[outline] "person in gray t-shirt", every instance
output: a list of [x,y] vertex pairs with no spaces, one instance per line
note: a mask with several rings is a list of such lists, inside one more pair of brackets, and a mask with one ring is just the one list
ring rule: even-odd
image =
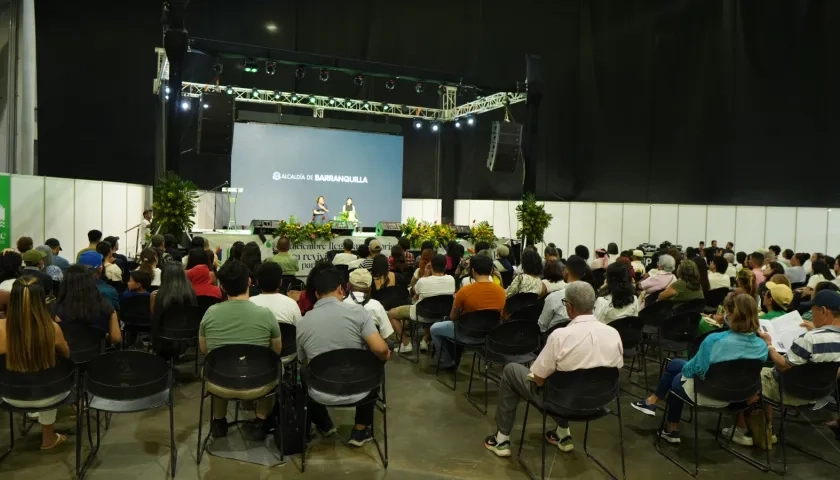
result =
[[[344,303],[343,275],[334,267],[318,273],[312,280],[315,288],[317,301],[312,310],[306,313],[298,323],[296,336],[299,362],[305,366],[310,360],[323,353],[341,349],[362,349],[367,348],[385,362],[390,358],[390,350],[381,336],[371,315],[361,306]],[[342,396],[329,395],[310,388],[309,415],[318,430],[325,436],[335,432],[332,421],[324,405],[338,405],[355,403],[376,393]],[[372,427],[375,404],[372,402],[356,407],[355,426],[351,433],[349,444],[360,447],[372,439]]]

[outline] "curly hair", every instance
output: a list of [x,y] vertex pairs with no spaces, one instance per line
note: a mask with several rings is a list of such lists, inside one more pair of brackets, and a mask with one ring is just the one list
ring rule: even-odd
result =
[[686,284],[686,288],[690,290],[701,290],[702,288],[699,270],[694,262],[690,261],[682,261],[677,270],[677,277],[682,280]]

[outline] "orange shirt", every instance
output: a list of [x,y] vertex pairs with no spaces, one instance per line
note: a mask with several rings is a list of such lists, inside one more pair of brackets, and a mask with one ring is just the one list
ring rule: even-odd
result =
[[506,297],[504,288],[492,282],[477,282],[462,287],[456,294],[454,298],[454,305],[462,314],[482,310],[495,310],[502,312],[505,305]]

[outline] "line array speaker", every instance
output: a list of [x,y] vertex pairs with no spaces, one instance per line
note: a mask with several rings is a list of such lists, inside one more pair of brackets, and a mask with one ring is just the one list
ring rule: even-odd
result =
[[490,171],[495,172],[514,172],[520,157],[521,142],[522,134],[522,126],[516,123],[493,121],[492,126],[490,147],[487,160],[487,166]]
[[203,93],[199,103],[198,136],[196,148],[198,154],[213,155],[231,155],[234,120],[234,101],[233,96],[222,93]]

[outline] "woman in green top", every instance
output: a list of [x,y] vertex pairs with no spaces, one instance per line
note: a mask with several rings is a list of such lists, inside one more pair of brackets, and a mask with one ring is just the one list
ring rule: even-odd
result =
[[678,280],[673,283],[660,294],[658,298],[659,301],[669,301],[676,305],[697,299],[703,299],[704,296],[698,269],[695,263],[691,261],[682,261],[679,266],[676,273]]
[[787,310],[793,298],[792,292],[789,286],[768,281],[765,285],[766,289],[763,295],[762,302],[763,306],[767,311],[760,314],[759,319],[771,320],[786,314]]

